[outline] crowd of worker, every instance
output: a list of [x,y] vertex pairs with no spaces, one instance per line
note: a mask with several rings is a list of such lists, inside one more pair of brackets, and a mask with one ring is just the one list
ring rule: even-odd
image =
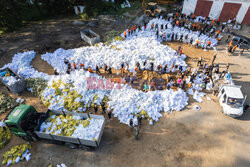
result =
[[[219,70],[219,64],[215,64],[216,55],[214,55],[212,61],[210,65],[207,63],[203,63],[203,58],[201,57],[197,62],[197,68],[192,69],[189,67],[187,68],[181,65],[176,65],[172,64],[171,66],[166,65],[164,66],[160,65],[156,65],[152,62],[148,62],[145,60],[141,65],[138,61],[132,73],[128,70],[130,65],[123,63],[125,62],[121,63],[121,69],[120,71],[121,81],[125,81],[126,84],[130,84],[133,88],[137,88],[146,92],[148,91],[180,88],[185,90],[189,87],[191,87],[194,82],[195,78],[200,75],[205,75],[202,86],[203,89],[206,89],[207,84],[211,81],[214,85],[214,81],[224,77],[226,75],[230,75],[228,72],[229,64],[226,69],[221,72]],[[80,63],[78,66],[74,61],[72,67],[67,59],[65,59],[64,62],[68,67],[66,72],[69,73],[73,70],[83,69],[92,73],[103,74],[107,74],[112,78],[113,69],[105,64],[100,68],[97,64],[94,71],[90,66],[87,68],[84,67],[84,64]],[[153,77],[149,79],[142,80],[142,77],[138,77],[138,73],[142,74],[145,70],[148,73],[157,73],[154,75],[159,77]],[[182,48],[183,47],[179,46],[177,52],[180,56],[182,53]],[[163,74],[167,74],[166,80],[162,78]],[[115,74],[117,78],[117,73],[115,73]]]
[[[204,49],[209,48],[214,46],[215,45],[211,46],[211,38],[217,39],[219,41],[221,40],[222,36],[220,35],[223,30],[224,32],[225,25],[220,26],[220,22],[218,19],[209,21],[209,18],[199,18],[198,20],[201,22],[192,22],[192,19],[197,19],[194,14],[186,16],[185,14],[181,14],[180,16],[178,12],[177,12],[175,16],[174,16],[163,18],[168,21],[160,24],[153,23],[149,25],[149,23],[144,23],[144,26],[140,25],[136,25],[129,28],[124,31],[123,36],[126,38],[141,31],[148,29],[151,31],[155,31],[156,34],[155,34],[157,38],[161,38],[163,42],[164,41],[178,41],[186,43],[194,44],[197,48],[199,46]],[[182,28],[186,28],[184,29],[188,31],[181,31],[177,32],[173,31],[175,27]],[[198,32],[198,38],[194,38],[192,37],[193,33],[191,32]],[[206,36],[206,40],[201,42],[199,38],[201,37],[199,36]],[[167,31],[165,30],[170,30],[171,28],[171,31]],[[150,26],[149,28],[147,27]]]

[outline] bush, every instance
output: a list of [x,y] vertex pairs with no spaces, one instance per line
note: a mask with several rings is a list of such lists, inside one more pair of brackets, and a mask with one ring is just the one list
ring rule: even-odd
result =
[[87,21],[89,18],[88,14],[87,13],[83,13],[79,16],[81,17],[83,21]]
[[107,32],[105,37],[104,40],[106,42],[110,42],[116,37],[121,35],[121,32],[112,30],[112,31]]

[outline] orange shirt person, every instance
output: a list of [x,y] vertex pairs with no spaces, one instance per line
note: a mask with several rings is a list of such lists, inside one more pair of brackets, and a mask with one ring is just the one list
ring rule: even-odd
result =
[[211,45],[211,41],[209,41],[207,43],[209,47]]
[[238,45],[235,45],[232,50],[233,50],[233,52],[236,50],[237,46]]
[[89,67],[88,66],[88,70],[91,74],[93,72],[91,68]]
[[229,48],[232,47],[232,39],[229,44]]
[[220,34],[221,31],[219,30],[217,30],[217,34]]
[[76,67],[76,63],[74,61],[73,64],[74,69],[78,69]]
[[80,63],[79,66],[82,70],[84,68],[84,64]]
[[125,29],[124,34],[125,39],[127,35],[126,30]]
[[215,19],[213,19],[211,23],[213,25],[214,25]]

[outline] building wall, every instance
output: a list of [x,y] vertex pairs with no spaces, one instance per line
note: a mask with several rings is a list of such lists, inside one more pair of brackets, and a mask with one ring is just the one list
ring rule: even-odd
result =
[[[205,12],[206,14],[209,7],[208,6],[209,2],[201,2],[204,1],[211,1],[212,5],[210,9],[209,14],[208,16],[211,18],[216,19],[221,17],[223,19],[221,20],[228,19],[227,13],[228,14],[232,16],[230,17],[236,17],[236,21],[240,23],[242,22],[244,23],[250,22],[248,20],[250,12],[248,12],[250,5],[250,0],[184,0],[183,8],[182,13],[190,14],[191,13],[195,13],[195,12],[199,14],[200,13],[205,15]],[[226,11],[231,8],[232,9],[234,9],[231,11]],[[205,11],[202,11],[201,7],[203,7]],[[224,8],[225,3],[226,3],[226,7]],[[225,9],[223,12],[223,8]],[[222,12],[222,17],[221,15]],[[239,6],[239,10],[238,8]]]
[[199,16],[208,17],[209,15],[209,13],[211,9],[213,2],[214,1],[204,0],[198,0],[197,3],[194,13],[194,14]]
[[244,18],[242,22],[244,24],[250,25],[250,7],[248,7],[247,13]]

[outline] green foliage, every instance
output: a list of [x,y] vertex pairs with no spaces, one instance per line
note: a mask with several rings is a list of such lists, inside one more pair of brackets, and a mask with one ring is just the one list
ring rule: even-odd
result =
[[47,86],[47,81],[45,79],[41,78],[29,78],[25,80],[27,85],[27,88],[32,88],[32,94],[34,94],[36,96],[40,97],[41,93]]
[[[96,17],[101,14],[119,14],[120,4],[126,0],[115,0],[115,3],[108,2],[101,0],[33,0],[33,4],[28,0],[0,0],[0,4],[1,8],[0,13],[0,34],[3,32],[13,31],[17,29],[27,23],[31,21],[35,21],[40,20],[51,18],[59,15],[63,15],[74,14],[73,6],[81,4],[85,6],[85,13],[79,16],[86,21],[90,17]],[[139,5],[142,3],[138,1]]]
[[107,32],[105,35],[106,35],[104,39],[105,42],[112,42],[112,41],[115,37],[120,36],[122,32],[112,30],[112,31]]
[[81,17],[83,21],[87,21],[89,19],[89,15],[88,17],[87,13],[84,13],[80,14],[80,16]]

